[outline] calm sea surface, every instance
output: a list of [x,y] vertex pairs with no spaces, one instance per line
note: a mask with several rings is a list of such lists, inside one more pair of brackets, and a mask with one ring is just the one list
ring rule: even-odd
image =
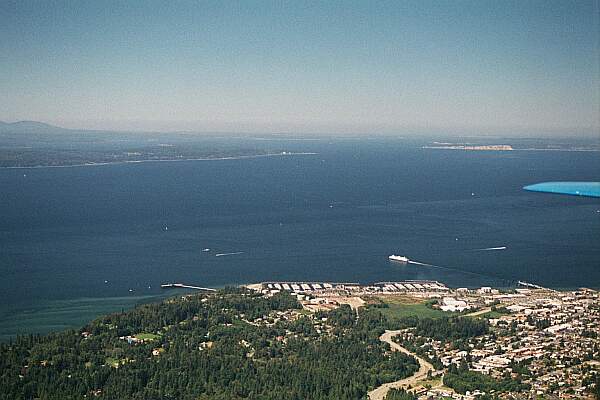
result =
[[[0,338],[6,338],[19,332],[43,332],[81,324],[99,314],[117,310],[164,295],[159,284],[166,282],[181,282],[214,287],[267,280],[311,280],[367,282],[409,279],[435,279],[452,286],[510,286],[520,279],[555,288],[600,287],[600,201],[593,199],[525,192],[521,186],[542,181],[599,180],[600,158],[595,152],[479,152],[421,149],[420,144],[398,139],[328,140],[311,141],[278,141],[267,145],[292,151],[311,151],[319,154],[235,160],[171,162],[85,167],[0,170]],[[391,264],[386,257],[393,252],[436,267]],[[504,245],[506,250],[481,250]],[[216,253],[240,253],[217,257]]]

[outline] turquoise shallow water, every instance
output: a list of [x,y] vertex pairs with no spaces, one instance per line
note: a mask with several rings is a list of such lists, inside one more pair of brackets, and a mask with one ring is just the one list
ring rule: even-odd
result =
[[600,182],[546,182],[525,186],[524,189],[531,191],[544,192],[560,194],[567,194],[581,196],[600,197]]
[[[0,334],[5,338],[16,333],[48,331],[81,324],[99,314],[114,311],[165,295],[159,284],[166,282],[182,282],[214,287],[267,280],[315,280],[371,282],[406,279],[436,279],[452,286],[511,286],[519,279],[553,287],[568,288],[582,286],[600,287],[600,244],[596,236],[600,229],[599,199],[541,194],[521,190],[531,182],[595,180],[600,167],[598,153],[552,152],[468,152],[425,150],[420,143],[403,140],[331,140],[276,142],[277,149],[318,152],[314,155],[251,159],[23,170],[0,170],[0,274]],[[386,257],[394,252],[437,267],[390,264]],[[239,253],[216,258],[215,253]],[[493,247],[507,247],[503,250],[484,250]]]
[[0,329],[0,340],[6,340],[13,336],[15,332],[28,332],[32,331],[43,333],[82,326],[96,315],[105,314],[136,306],[145,302],[158,301],[161,296],[133,296],[129,297],[101,298],[81,298],[58,300],[49,300],[22,307],[16,307],[3,315],[3,323]]

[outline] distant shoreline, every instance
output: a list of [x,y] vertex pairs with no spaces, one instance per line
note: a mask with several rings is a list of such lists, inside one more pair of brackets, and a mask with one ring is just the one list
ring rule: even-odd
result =
[[235,160],[270,157],[285,156],[308,155],[319,155],[315,152],[281,152],[279,153],[272,153],[240,156],[218,157],[212,158],[208,157],[202,158],[168,159],[152,160],[154,159],[144,160],[129,160],[125,161],[103,162],[94,163],[94,162],[80,164],[58,165],[46,165],[24,166],[2,166],[0,169],[31,169],[54,168],[63,168],[86,167],[102,166],[124,164],[150,163],[153,162],[174,162],[197,161],[212,161]]
[[468,151],[499,151],[503,152],[520,151],[546,151],[569,152],[600,152],[600,149],[584,149],[556,148],[502,148],[492,145],[487,146],[422,146],[422,149],[445,150],[452,150],[459,151],[457,150]]

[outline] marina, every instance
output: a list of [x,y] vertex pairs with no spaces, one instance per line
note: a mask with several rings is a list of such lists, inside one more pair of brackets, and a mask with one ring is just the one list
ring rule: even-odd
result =
[[314,294],[333,294],[356,295],[383,294],[417,292],[446,292],[450,290],[445,284],[432,280],[406,280],[402,281],[378,282],[367,285],[362,285],[358,283],[326,282],[264,282],[252,285],[248,285],[247,287],[258,291],[275,293],[281,291],[288,291],[293,293]]

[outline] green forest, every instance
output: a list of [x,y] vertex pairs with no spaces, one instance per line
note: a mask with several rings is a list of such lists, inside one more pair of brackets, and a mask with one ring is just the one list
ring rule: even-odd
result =
[[507,392],[505,391],[517,392],[530,389],[529,385],[524,384],[507,373],[500,381],[486,375],[468,370],[466,364],[462,364],[458,367],[454,364],[449,367],[447,372],[444,377],[444,382],[447,386],[452,388],[459,393],[464,394],[468,391],[480,390],[487,392]]
[[242,289],[226,289],[217,293],[185,296],[102,317],[79,329],[42,336],[23,336],[0,346],[0,399],[81,399],[85,397],[103,399],[316,399],[363,399],[370,388],[414,374],[417,368],[416,359],[398,352],[390,352],[388,345],[377,340],[385,327],[386,320],[377,310],[363,309],[357,314],[346,305],[327,313],[309,314],[302,310],[295,298],[287,294],[264,297]]
[[[242,288],[227,288],[217,292],[181,296],[156,303],[141,305],[132,310],[103,316],[79,329],[45,335],[20,336],[8,343],[0,344],[0,399],[51,399],[62,400],[87,398],[151,400],[166,399],[214,400],[261,399],[321,400],[366,399],[368,391],[382,384],[410,376],[419,369],[414,357],[394,351],[378,337],[387,329],[407,329],[417,337],[407,342],[401,334],[395,340],[424,357],[428,357],[423,338],[427,337],[460,345],[463,340],[489,333],[488,320],[456,316],[431,318],[412,316],[389,319],[376,307],[363,307],[357,311],[344,304],[332,311],[312,313],[302,309],[296,298],[286,293],[265,296]],[[463,365],[449,367],[443,383],[461,393],[478,389],[488,392],[520,391],[528,387],[509,378],[499,380],[471,371]],[[414,396],[401,390],[391,390],[386,400],[413,400]],[[438,358],[429,358],[437,370],[443,368]]]

